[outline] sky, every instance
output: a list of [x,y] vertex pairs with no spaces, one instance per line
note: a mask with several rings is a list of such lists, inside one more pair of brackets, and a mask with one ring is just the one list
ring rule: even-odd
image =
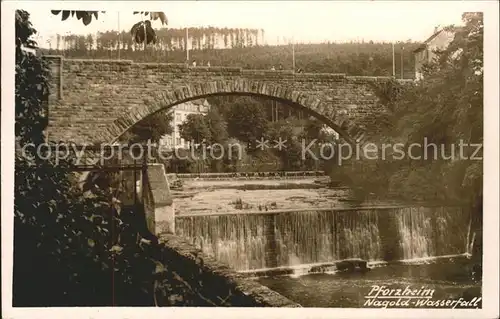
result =
[[[375,1],[160,1],[148,2],[127,1],[99,3],[71,1],[52,2],[48,1],[20,1],[18,7],[30,11],[32,24],[39,32],[38,44],[47,47],[46,40],[56,34],[86,34],[121,29],[128,31],[135,22],[140,21],[140,17],[131,13],[135,10],[152,10],[165,12],[169,20],[168,27],[177,28],[203,26],[264,29],[266,43],[276,45],[278,36],[281,44],[284,38],[304,43],[329,41],[333,42],[354,41],[404,41],[410,39],[414,41],[423,41],[431,35],[437,25],[461,24],[461,14],[465,11],[480,11],[481,5],[472,1]],[[66,9],[107,10],[106,14],[100,14],[99,19],[86,26],[75,18],[62,22],[60,16],[51,15],[50,9]],[[152,27],[158,28],[162,25],[157,21]]]

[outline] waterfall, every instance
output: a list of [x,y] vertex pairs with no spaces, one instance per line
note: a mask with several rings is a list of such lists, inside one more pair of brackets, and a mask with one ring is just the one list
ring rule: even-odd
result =
[[437,208],[405,208],[400,210],[400,213],[395,215],[398,223],[400,246],[400,257],[403,259],[410,259],[459,254],[467,252],[466,245],[467,245],[468,225],[469,214],[465,214],[460,208],[453,208],[439,207]]
[[238,270],[246,270],[293,266],[316,263],[323,263],[352,258],[359,258],[369,261],[386,261],[405,260],[466,253],[468,244],[467,229],[469,214],[459,208],[429,207],[347,209],[286,212],[276,212],[198,216],[177,216],[176,221],[176,233],[189,240],[205,253],[212,256]]
[[266,268],[266,263],[265,257],[266,253],[266,243],[267,239],[272,237],[272,234],[266,234],[264,231],[267,220],[260,215],[238,215],[203,216],[176,218],[176,230],[177,234],[188,239],[205,253],[214,257],[218,260],[227,263],[236,270]]

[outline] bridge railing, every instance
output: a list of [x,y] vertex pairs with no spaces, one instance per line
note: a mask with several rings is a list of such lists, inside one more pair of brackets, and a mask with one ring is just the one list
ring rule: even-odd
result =
[[[219,66],[192,66],[185,63],[169,63],[135,62],[131,60],[95,59],[68,59],[58,55],[44,55],[43,58],[61,65],[68,63],[73,65],[72,69],[78,69],[77,65],[92,64],[100,71],[127,71],[131,66],[139,67],[146,70],[156,70],[175,73],[208,73],[230,75],[280,77],[292,77],[297,79],[301,79],[311,78],[325,80],[340,80],[347,79],[353,81],[387,81],[395,78],[391,76],[355,76],[342,73],[295,72],[294,70],[280,70],[258,69],[245,69],[241,67]],[[401,80],[397,79],[398,82],[413,82],[413,79]]]

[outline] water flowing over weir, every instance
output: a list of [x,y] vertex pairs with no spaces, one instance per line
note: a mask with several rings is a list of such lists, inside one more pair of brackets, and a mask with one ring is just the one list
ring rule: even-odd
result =
[[469,212],[459,207],[407,207],[327,209],[309,211],[274,211],[240,214],[176,216],[176,233],[188,240],[208,254],[238,270],[249,270],[317,263],[323,263],[352,258],[359,258],[369,261],[392,261],[460,254],[467,252]]

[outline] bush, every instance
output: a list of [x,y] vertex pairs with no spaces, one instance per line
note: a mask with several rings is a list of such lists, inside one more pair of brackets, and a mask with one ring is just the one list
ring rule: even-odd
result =
[[[36,32],[29,21],[29,14],[24,11],[16,11],[16,86],[15,90],[16,140],[14,206],[14,247],[13,306],[76,306],[145,305],[187,303],[186,296],[190,296],[184,285],[169,272],[162,261],[162,248],[147,230],[141,205],[122,207],[108,189],[93,187],[92,192],[85,194],[75,184],[71,170],[75,158],[74,154],[66,160],[55,163],[53,158],[41,157],[31,152],[20,153],[20,148],[32,142],[35,147],[44,141],[43,131],[47,123],[43,106],[49,94],[48,80],[49,72],[47,66],[40,58],[25,52],[21,49],[22,45],[35,45],[29,38]],[[156,295],[166,296],[165,300],[157,300]],[[167,296],[183,296],[171,300]]]

